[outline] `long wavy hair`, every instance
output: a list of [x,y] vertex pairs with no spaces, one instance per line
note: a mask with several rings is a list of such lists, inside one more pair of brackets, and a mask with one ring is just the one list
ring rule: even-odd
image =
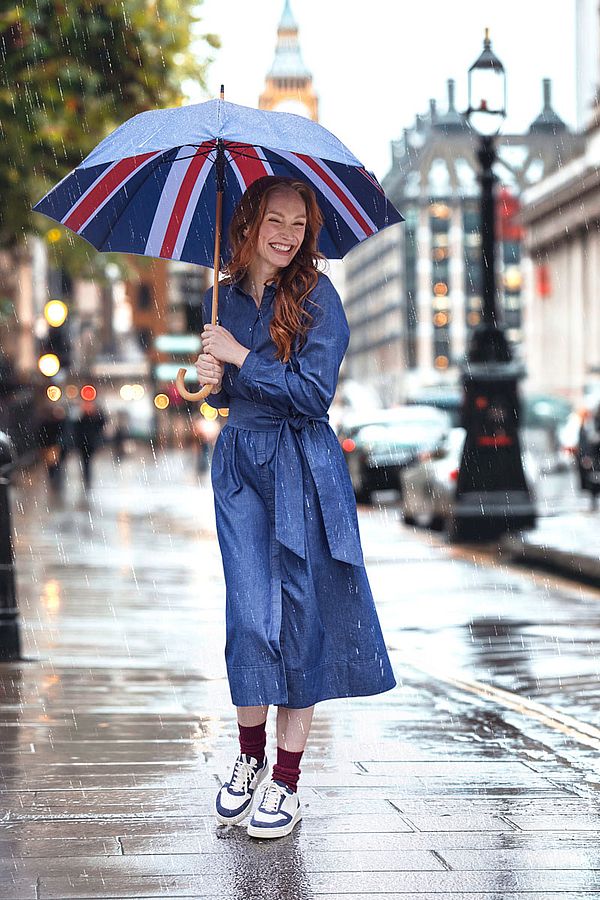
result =
[[[229,229],[230,260],[225,270],[231,282],[239,282],[244,278],[255,255],[259,232],[267,207],[269,197],[274,191],[283,187],[296,191],[304,201],[306,209],[306,226],[304,239],[292,261],[277,273],[274,314],[270,326],[270,335],[276,346],[276,358],[286,363],[290,358],[297,337],[299,350],[304,343],[313,318],[304,305],[304,301],[318,282],[318,262],[325,258],[317,249],[318,235],[324,221],[312,188],[302,181],[282,176],[263,176],[252,183],[244,193],[234,212]],[[310,304],[319,306],[308,298]]]

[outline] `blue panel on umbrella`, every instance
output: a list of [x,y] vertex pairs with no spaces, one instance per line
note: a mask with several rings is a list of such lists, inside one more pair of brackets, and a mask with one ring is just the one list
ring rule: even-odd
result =
[[104,164],[87,169],[76,169],[67,176],[36,204],[33,208],[36,212],[42,213],[58,221],[64,218],[87,190],[106,170],[110,168],[110,164]]
[[126,183],[102,208],[97,215],[81,233],[83,237],[99,249],[105,251],[119,251],[126,247],[130,253],[144,254],[148,237],[157,208],[162,198],[164,186],[177,150],[175,149],[158,157],[129,179]]

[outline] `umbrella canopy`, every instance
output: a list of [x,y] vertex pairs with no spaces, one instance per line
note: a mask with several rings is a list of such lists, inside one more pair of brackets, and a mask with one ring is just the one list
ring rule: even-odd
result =
[[[117,251],[185,261],[213,267],[217,226],[215,213],[218,181],[222,188],[222,261],[228,260],[227,233],[231,216],[244,191],[253,181],[265,175],[285,175],[311,184],[325,220],[318,247],[327,258],[340,259],[356,244],[385,227],[404,220],[385,196],[379,183],[335,136],[318,124],[297,115],[252,109],[218,99],[204,103],[142,113],[125,122],[95,148],[83,162],[33,207],[73,231],[101,251]],[[222,177],[218,178],[216,159],[222,160]]]

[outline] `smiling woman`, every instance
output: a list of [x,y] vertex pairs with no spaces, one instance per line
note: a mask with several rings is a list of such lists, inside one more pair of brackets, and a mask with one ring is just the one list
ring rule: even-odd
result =
[[[352,487],[341,447],[328,422],[328,410],[336,391],[339,369],[349,341],[349,329],[341,301],[329,279],[317,269],[322,257],[316,249],[322,217],[313,191],[305,182],[269,175],[253,183],[241,199],[230,224],[231,263],[220,287],[220,325],[207,324],[202,334],[203,350],[195,364],[201,381],[214,385],[207,402],[217,408],[229,406],[229,416],[215,446],[211,471],[218,534],[226,583],[226,662],[232,701],[237,707],[240,747],[231,775],[217,795],[216,816],[224,824],[238,823],[250,813],[254,792],[267,773],[265,726],[269,705],[277,705],[277,760],[265,793],[247,828],[252,837],[278,837],[289,833],[301,816],[296,789],[315,704],[326,699],[377,694],[396,686],[364,566]],[[210,290],[204,299],[203,314],[207,322],[212,300]]]

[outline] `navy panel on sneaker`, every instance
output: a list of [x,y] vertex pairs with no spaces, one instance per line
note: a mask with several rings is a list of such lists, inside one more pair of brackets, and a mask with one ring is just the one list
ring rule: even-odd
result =
[[247,832],[251,837],[266,838],[282,837],[290,833],[301,818],[300,802],[297,793],[282,782],[271,779],[268,784],[247,828]]
[[230,779],[224,783],[217,795],[215,803],[215,811],[217,819],[223,824],[236,824],[243,820],[250,812],[255,791],[266,775],[268,766],[266,755],[261,765],[254,757],[240,753],[235,762]]

